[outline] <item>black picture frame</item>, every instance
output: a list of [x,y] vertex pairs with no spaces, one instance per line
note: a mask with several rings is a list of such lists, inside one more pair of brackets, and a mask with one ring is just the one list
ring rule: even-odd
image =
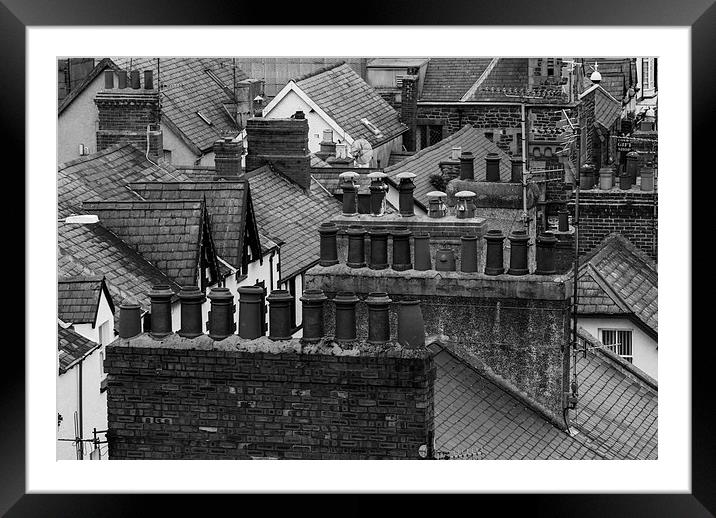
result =
[[[464,25],[671,25],[691,27],[692,115],[692,153],[695,171],[713,174],[713,164],[697,169],[696,160],[705,158],[713,145],[714,93],[716,89],[716,6],[712,0],[694,0],[689,2],[601,0],[570,2],[555,0],[507,0],[503,2],[445,2],[406,0],[395,2],[364,1],[348,15],[338,16],[341,6],[331,2],[329,9],[320,9],[316,3],[279,9],[260,2],[195,2],[188,0],[126,0],[105,3],[88,0],[51,1],[4,0],[0,1],[0,48],[2,68],[0,75],[0,101],[3,142],[6,149],[19,150],[25,149],[25,28],[36,25],[279,25],[296,23],[338,25],[343,18],[356,25]],[[692,347],[692,494],[478,495],[478,506],[492,503],[508,513],[532,516],[713,516],[716,511],[716,456],[712,373],[715,357],[712,338]],[[0,377],[0,514],[10,516],[72,516],[143,515],[158,498],[145,495],[92,494],[82,495],[31,495],[25,493],[25,354],[17,341],[7,339],[3,345],[4,372]],[[372,496],[350,495],[351,503],[310,505],[317,512],[365,514],[375,509]],[[186,496],[173,495],[161,498],[162,515],[188,508]],[[412,506],[426,513],[436,499],[412,498],[400,506],[403,514]],[[285,505],[295,510],[301,507],[303,498],[292,497],[289,502],[270,497],[271,512]],[[705,321],[707,308],[693,300],[694,322]],[[710,272],[712,268],[699,265],[694,254],[693,270]],[[24,153],[16,151],[21,160],[12,174],[24,169]],[[265,496],[243,501],[261,506]],[[457,509],[458,501],[445,508],[444,500],[436,502],[443,509]],[[25,192],[23,182],[19,182],[14,193]],[[212,501],[212,507],[223,504],[224,498]],[[694,226],[707,218],[693,218]],[[23,237],[13,243],[19,250]],[[683,344],[666,344],[670,347],[687,347]],[[677,172],[687,178],[689,171]],[[692,232],[694,237],[707,234]]]

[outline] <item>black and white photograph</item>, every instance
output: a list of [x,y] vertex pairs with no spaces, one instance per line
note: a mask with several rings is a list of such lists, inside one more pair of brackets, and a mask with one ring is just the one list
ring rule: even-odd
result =
[[56,460],[659,460],[658,380],[659,56],[534,56],[528,52],[522,57],[482,56],[306,57],[63,56],[57,57],[57,295]]

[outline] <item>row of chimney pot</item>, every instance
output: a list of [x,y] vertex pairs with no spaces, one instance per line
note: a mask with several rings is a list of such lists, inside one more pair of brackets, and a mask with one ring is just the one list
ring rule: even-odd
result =
[[[211,305],[207,326],[211,339],[222,340],[236,333],[234,297],[227,288],[215,286],[208,295]],[[263,336],[262,305],[263,289],[257,286],[239,287],[239,313],[238,336],[245,339],[255,339]],[[403,346],[415,348],[424,346],[425,338],[424,323],[419,301],[415,300],[398,301],[398,325],[397,340]],[[368,310],[368,344],[385,344],[391,339],[389,311],[392,301],[386,292],[372,292],[364,300]],[[328,299],[321,289],[306,289],[302,297],[303,332],[302,341],[308,343],[318,342],[325,337],[323,316],[325,303]],[[194,338],[202,335],[202,305],[207,298],[197,286],[183,286],[179,294],[181,309],[181,328],[177,334],[186,338]],[[269,304],[269,340],[291,340],[291,306],[293,299],[287,290],[273,290],[266,299]],[[156,285],[149,293],[151,305],[151,328],[149,332],[154,339],[162,339],[172,334],[171,301],[173,294],[168,285]],[[360,299],[352,292],[338,292],[333,300],[335,307],[335,342],[352,342],[357,339],[356,316],[356,305]],[[140,308],[135,302],[127,301],[120,305],[119,336],[124,339],[131,338],[141,333]]]
[[637,176],[641,176],[641,182],[640,189],[643,191],[654,191],[654,170],[652,162],[648,162],[642,169],[639,164],[639,157],[636,151],[631,151],[626,154],[626,163],[624,171],[617,175],[612,166],[607,166],[603,167],[597,172],[595,166],[589,163],[583,165],[580,169],[580,188],[585,190],[592,189],[611,190],[617,180],[620,190],[628,190],[637,184]]
[[[422,271],[433,269],[429,244],[429,234],[424,233],[413,235],[415,263],[412,262],[410,242],[412,232],[404,227],[391,230],[373,228],[367,231],[362,226],[350,226],[346,231],[348,239],[348,248],[346,265],[351,268],[360,268],[367,267],[374,270],[388,269],[388,235],[392,236],[393,252],[391,268],[397,271],[403,271],[411,269]],[[506,273],[510,275],[525,275],[529,273],[528,264],[528,246],[529,237],[525,231],[517,230],[510,233],[510,267]],[[556,273],[555,260],[555,246],[558,240],[552,233],[543,233],[536,238],[536,268],[533,273],[539,275],[551,275]],[[504,273],[503,244],[505,237],[500,230],[489,230],[484,237],[487,245],[485,275],[499,275]],[[320,224],[320,266],[326,267],[338,264],[337,241],[338,226],[331,222]],[[478,237],[474,235],[461,236],[461,271],[467,273],[477,273]],[[437,249],[435,256],[435,271],[456,271],[455,255],[451,248]],[[367,233],[370,240],[370,258],[366,265],[365,254],[365,237]]]
[[[129,85],[133,89],[140,89],[140,70],[131,70],[129,73],[129,83],[128,80],[128,74],[126,70],[118,70],[116,73],[118,80],[118,89],[126,89]],[[144,90],[150,90],[154,89],[153,80],[153,70],[143,70],[144,80]],[[106,70],[104,75],[105,79],[105,89],[115,89],[114,81],[115,71],[111,70]]]

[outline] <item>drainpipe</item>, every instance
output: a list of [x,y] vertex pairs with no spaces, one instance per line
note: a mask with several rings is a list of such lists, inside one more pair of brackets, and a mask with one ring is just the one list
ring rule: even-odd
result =
[[80,441],[79,446],[80,460],[83,460],[83,407],[82,403],[83,399],[83,386],[82,382],[83,374],[82,365],[83,361],[81,360],[78,365],[79,386],[78,390],[79,394],[78,403],[78,419],[79,437]]
[[523,214],[525,229],[529,236],[529,222],[527,210],[527,143],[526,145],[528,136],[526,130],[526,116],[525,103],[521,102],[521,129],[523,137],[522,140],[522,151],[523,165],[522,184],[523,206]]

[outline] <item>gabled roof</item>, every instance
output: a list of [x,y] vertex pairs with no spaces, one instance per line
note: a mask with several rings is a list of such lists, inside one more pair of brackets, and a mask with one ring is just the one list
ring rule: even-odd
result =
[[439,163],[449,159],[452,147],[460,146],[463,152],[471,152],[474,156],[474,171],[476,180],[485,180],[485,163],[484,158],[489,152],[496,153],[500,156],[500,173],[501,181],[508,182],[511,178],[511,167],[508,155],[495,144],[486,138],[481,130],[474,128],[470,125],[465,125],[462,129],[432,146],[423,149],[392,166],[388,167],[384,171],[392,181],[397,182],[397,174],[408,171],[417,175],[413,180],[416,187],[413,193],[414,199],[427,208],[428,202],[427,193],[436,189],[429,182],[429,176],[433,173],[440,173]]
[[202,200],[162,201],[127,200],[129,201],[92,201],[83,203],[83,207],[86,212],[97,215],[102,225],[109,229],[177,283],[181,285],[196,285],[198,276],[198,269],[202,247],[205,208]]
[[622,110],[621,102],[615,98],[599,84],[595,84],[578,96],[580,100],[592,95],[594,96],[594,116],[595,122],[600,123],[605,129],[610,129],[619,117]]
[[76,276],[66,277],[60,276],[58,280],[58,318],[67,323],[76,324],[83,324],[88,323],[95,327],[99,307],[102,295],[104,294],[110,307],[114,313],[114,304],[103,277],[95,276]]
[[138,199],[137,195],[132,193],[128,186],[129,182],[146,181],[179,181],[187,179],[186,175],[178,171],[169,164],[161,161],[156,165],[148,160],[144,153],[131,144],[120,143],[95,153],[58,165],[58,203],[61,209],[59,214],[62,218],[72,212],[81,213],[81,206],[83,201],[110,200],[108,199],[127,200]]
[[108,289],[113,301],[122,302],[127,299],[132,299],[140,305],[144,311],[148,311],[147,294],[155,284],[168,284],[175,292],[179,292],[179,285],[127,244],[100,224],[76,224],[58,223],[57,237],[58,241],[58,277],[91,276],[106,277]]
[[236,268],[241,266],[246,236],[246,245],[250,246],[254,257],[260,257],[260,244],[248,182],[245,178],[215,180],[211,179],[176,182],[135,182],[130,184],[131,188],[146,200],[173,200],[204,199],[209,216],[213,239],[219,256],[224,260]]
[[435,446],[438,459],[448,452],[450,458],[471,454],[477,459],[598,459],[603,458],[588,446],[558,428],[530,406],[489,379],[445,348],[439,347],[434,359],[437,369],[434,392],[435,416]]
[[328,221],[341,213],[341,206],[335,198],[319,190],[307,192],[266,165],[247,174],[251,189],[259,231],[273,240],[284,241],[281,245],[281,281],[292,277],[317,263],[320,253],[320,237],[317,229],[320,223]]
[[579,398],[577,408],[573,415],[572,423],[600,454],[614,458],[631,459],[656,459],[658,454],[658,389],[656,381],[606,348],[580,326],[578,333],[581,342],[587,346],[586,358],[581,348],[576,355],[576,364]]
[[[232,92],[234,81],[233,63],[231,58],[172,58],[140,57],[128,58],[114,58],[115,63],[122,69],[129,69],[131,59],[131,69],[152,70],[161,89],[162,117],[170,122],[179,132],[184,139],[198,150],[205,153],[211,151],[216,140],[226,134],[238,135],[238,129],[225,110],[224,104],[230,104],[235,102]],[[236,72],[236,81],[241,81],[249,77],[237,67]],[[212,124],[207,124],[197,112],[201,113]]]
[[584,258],[579,267],[578,293],[579,313],[583,315],[594,314],[602,315],[606,314],[623,315],[631,318],[653,337],[658,336],[658,278],[657,267],[653,260],[620,234],[614,233],[608,236],[599,246]]
[[118,69],[112,60],[108,58],[104,58],[98,62],[89,74],[83,79],[81,83],[71,90],[69,94],[59,103],[58,110],[58,115],[62,113],[79,95],[86,88],[105,70],[109,68],[114,70]]
[[562,91],[561,85],[543,85],[531,88],[529,84],[529,58],[431,58],[428,64],[419,102],[520,102],[525,101],[531,104],[543,102],[564,102],[566,98]]
[[64,374],[68,370],[81,361],[95,350],[100,347],[100,344],[93,342],[82,336],[70,328],[64,328],[58,324],[58,345],[59,367],[59,374]]
[[[391,140],[408,130],[400,121],[398,112],[393,108],[347,64],[342,63],[312,73],[291,81],[283,91],[287,91],[295,86],[332,119],[342,131],[338,136],[344,138],[346,133],[352,141],[362,138],[374,145]],[[266,114],[280,101],[283,94],[279,93],[266,108]],[[366,119],[380,131],[380,136],[376,134],[360,120]]]

